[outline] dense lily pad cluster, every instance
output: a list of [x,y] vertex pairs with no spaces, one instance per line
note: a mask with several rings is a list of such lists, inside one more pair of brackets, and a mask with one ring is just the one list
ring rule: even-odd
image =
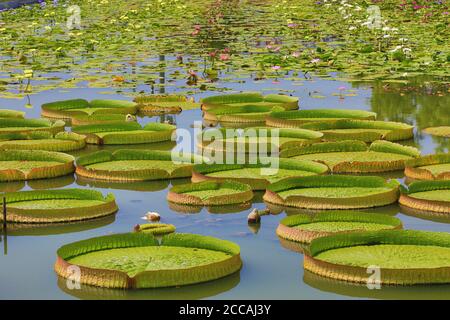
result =
[[[263,215],[298,212],[281,220],[276,232],[282,245],[304,254],[304,270],[317,276],[357,283],[368,283],[368,267],[379,266],[382,284],[400,285],[450,283],[450,241],[448,233],[403,230],[399,219],[375,212],[375,208],[386,214],[390,204],[420,215],[450,217],[450,161],[449,154],[448,71],[450,64],[448,6],[440,1],[369,1],[365,0],[277,1],[200,0],[187,3],[179,0],[78,1],[82,17],[79,25],[69,26],[67,7],[73,3],[65,0],[0,12],[0,49],[2,53],[0,77],[0,98],[27,98],[26,108],[31,108],[30,95],[49,90],[104,88],[103,94],[120,94],[120,98],[86,100],[86,96],[65,97],[58,101],[43,100],[40,111],[41,119],[28,119],[22,111],[0,109],[0,189],[6,201],[6,221],[17,234],[49,234],[57,224],[71,230],[85,230],[82,220],[100,227],[110,222],[118,208],[114,195],[86,189],[41,190],[51,185],[58,189],[76,181],[81,186],[160,192],[172,184],[165,197],[171,210],[185,213],[200,212],[205,206],[210,213],[241,212],[257,201],[265,204],[266,210],[253,209],[247,219],[251,230],[257,233]],[[238,244],[202,235],[175,233],[176,226],[160,222],[136,225],[133,232],[93,238],[64,245],[58,250],[55,271],[62,278],[70,278],[73,265],[81,269],[81,283],[98,287],[131,289],[179,286],[215,280],[238,272],[242,266]],[[319,77],[336,80],[350,80],[355,88],[372,85],[372,111],[323,106],[312,108],[280,86],[268,91],[276,93],[245,92],[239,84],[268,80],[276,85],[284,81],[298,85]],[[185,153],[175,156],[171,149],[177,134],[175,115],[190,110],[202,112],[203,125],[195,143],[203,154]],[[429,134],[439,143],[442,153],[422,155],[412,139]],[[334,94],[340,102],[357,94],[342,87]],[[413,105],[417,107],[416,122],[406,118],[401,111]],[[240,161],[225,164],[214,161],[230,153]],[[40,179],[63,179],[46,186],[40,186]],[[422,104],[420,92],[430,95],[432,103]],[[415,85],[416,78],[433,76],[421,85]],[[384,173],[406,179],[405,183],[385,177]],[[308,98],[321,99],[321,93],[313,90]],[[212,94],[233,88],[233,94]],[[19,191],[27,182],[32,191]]]
[[[61,0],[55,5],[32,5],[1,13],[0,45],[5,57],[2,61],[4,69],[0,85],[5,88],[0,95],[10,98],[17,97],[16,91],[24,95],[58,87],[63,88],[82,86],[102,88],[135,89],[138,83],[145,83],[152,88],[159,87],[159,72],[169,71],[171,80],[187,80],[188,85],[202,89],[232,72],[251,76],[255,79],[282,78],[292,70],[326,75],[332,72],[345,72],[346,76],[356,79],[402,79],[421,74],[445,76],[449,63],[449,52],[445,40],[448,36],[448,7],[445,2],[421,1],[423,5],[414,6],[392,0],[373,3],[365,0],[351,1],[318,1],[248,2],[212,0],[203,0],[187,4],[177,0],[157,1],[134,1],[131,5],[118,0],[92,2],[82,1],[78,3],[82,17],[80,27],[68,28],[67,21],[71,14],[67,12],[68,1]],[[54,71],[65,73],[68,67],[77,74],[68,78],[53,75]],[[148,52],[156,52],[160,55],[148,59]]]

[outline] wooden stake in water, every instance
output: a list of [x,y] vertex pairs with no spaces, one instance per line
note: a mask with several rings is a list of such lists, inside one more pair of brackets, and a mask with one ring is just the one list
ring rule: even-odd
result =
[[6,204],[6,199],[7,198],[3,197],[3,229],[6,230],[7,226],[7,221]]

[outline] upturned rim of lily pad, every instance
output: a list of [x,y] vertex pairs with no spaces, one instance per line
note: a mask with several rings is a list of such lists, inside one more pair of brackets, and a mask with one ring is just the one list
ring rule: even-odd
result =
[[[101,192],[95,190],[79,189],[71,188],[73,189],[20,191],[1,195],[6,198],[7,216],[7,223],[14,223],[41,224],[79,222],[103,217],[114,214],[118,209],[114,195],[110,193],[105,198]],[[75,201],[82,200],[87,202],[91,201],[92,205],[74,206],[70,206],[64,207],[64,203],[60,200]],[[33,208],[33,202],[43,202],[47,201],[49,204],[42,208]],[[30,203],[25,207],[15,207],[14,203]],[[55,200],[55,205],[51,205]]]
[[118,270],[98,268],[78,265],[81,271],[80,283],[100,287],[112,288],[135,289],[181,286],[215,280],[237,272],[242,268],[242,262],[240,256],[240,249],[238,245],[229,241],[202,235],[192,234],[173,233],[162,236],[162,240],[159,243],[151,233],[139,232],[119,234],[98,237],[80,241],[65,245],[59,248],[57,252],[57,258],[54,269],[58,275],[64,278],[70,277],[73,264],[70,260],[78,256],[100,251],[130,248],[161,247],[175,247],[199,249],[222,252],[227,258],[209,263],[190,267],[182,267],[174,269],[162,269],[142,271],[131,277],[125,272]]
[[[320,254],[335,249],[367,246],[368,248],[379,245],[416,246],[424,246],[450,248],[450,234],[445,232],[437,232],[410,230],[385,230],[381,231],[371,231],[331,235],[315,239],[312,241],[304,258],[304,268],[308,271],[323,277],[357,283],[369,283],[371,274],[366,267],[334,263],[322,260],[316,257]],[[378,279],[381,285],[401,285],[434,284],[450,283],[450,266],[431,268],[379,268],[380,272],[380,278]]]
[[334,234],[367,231],[363,227],[360,229],[356,229],[352,228],[348,230],[334,231],[328,231],[324,230],[320,231],[310,230],[303,230],[298,226],[321,222],[331,223],[336,222],[353,222],[385,225],[385,230],[396,229],[402,229],[402,221],[398,218],[383,214],[357,211],[338,211],[329,211],[319,212],[312,214],[300,214],[288,216],[280,220],[279,224],[276,231],[277,236],[287,240],[302,243],[310,243],[313,239]]

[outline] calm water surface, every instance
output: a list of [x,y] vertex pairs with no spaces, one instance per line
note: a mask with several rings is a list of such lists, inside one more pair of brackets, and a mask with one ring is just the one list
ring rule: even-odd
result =
[[[303,255],[282,247],[275,233],[278,222],[286,213],[263,217],[259,231],[247,227],[246,217],[251,209],[239,212],[223,213],[209,213],[205,208],[196,213],[181,213],[170,209],[166,200],[166,194],[171,184],[183,183],[189,180],[175,181],[151,182],[123,185],[86,181],[73,176],[56,179],[26,183],[0,184],[0,190],[5,191],[64,187],[95,188],[105,193],[111,192],[115,194],[120,210],[114,218],[75,225],[20,229],[10,228],[7,238],[3,237],[0,248],[0,299],[102,299],[106,298],[135,299],[197,299],[201,298],[226,299],[318,299],[379,298],[450,298],[450,286],[416,287],[398,288],[386,287],[381,290],[373,290],[318,278],[303,271]],[[244,266],[240,273],[209,283],[179,288],[131,291],[109,290],[82,286],[82,290],[67,290],[64,281],[59,280],[53,271],[56,250],[63,244],[96,236],[130,231],[134,225],[144,222],[140,218],[148,211],[158,211],[162,217],[162,222],[174,224],[179,232],[197,233],[234,241],[240,245]],[[249,79],[242,79],[243,83],[227,84],[228,88],[238,91],[258,90],[267,93],[276,93],[287,89],[292,95],[300,97],[301,109],[328,108],[363,109],[377,112],[381,120],[404,121],[416,125],[421,129],[430,125],[450,124],[450,100],[447,95],[439,96],[433,86],[424,85],[423,80],[418,80],[413,89],[400,84],[356,83],[316,79],[299,82],[284,80],[274,83],[270,80],[255,82]],[[26,111],[28,118],[39,117],[40,105],[46,102],[80,97],[90,100],[105,97],[99,89],[52,90],[31,96],[32,109],[25,109],[26,100],[0,100],[0,107]],[[403,212],[397,205],[373,211],[399,216],[406,228],[411,229],[450,232],[450,220],[432,221],[421,215]],[[448,152],[450,143],[446,140],[433,138],[423,134],[419,130],[414,141],[404,142],[419,147],[423,153]],[[175,118],[178,127],[189,129],[193,122],[202,118],[199,110],[184,111]],[[341,99],[335,95],[342,86],[354,90],[351,95]],[[140,119],[141,122],[160,121],[160,117]],[[256,200],[252,207],[265,208],[264,204]],[[214,93],[195,94],[197,99]],[[393,178],[401,178],[403,174],[392,174]],[[105,98],[122,98],[118,95],[110,95]],[[163,143],[158,148],[171,148]]]

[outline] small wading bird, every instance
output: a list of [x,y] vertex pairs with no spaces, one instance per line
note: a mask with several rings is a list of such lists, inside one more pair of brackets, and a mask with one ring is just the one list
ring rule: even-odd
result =
[[156,212],[147,212],[143,218],[141,219],[148,220],[154,222],[160,221],[160,214]]

